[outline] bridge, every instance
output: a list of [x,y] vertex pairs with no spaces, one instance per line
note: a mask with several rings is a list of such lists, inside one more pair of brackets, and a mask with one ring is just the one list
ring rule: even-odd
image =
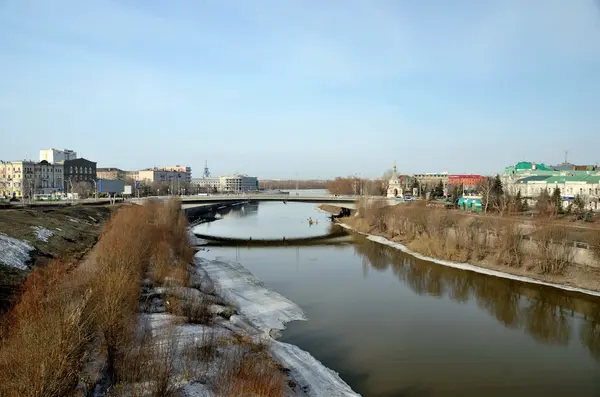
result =
[[313,196],[287,195],[250,194],[241,194],[239,195],[222,195],[200,196],[185,196],[181,197],[181,201],[184,208],[187,206],[212,203],[230,203],[243,201],[250,202],[265,202],[269,201],[280,202],[299,202],[306,203],[327,204],[354,209],[355,203],[361,196]]
[[222,237],[195,233],[193,234],[197,237],[207,242],[200,247],[220,246],[240,246],[257,247],[280,246],[306,246],[321,245],[340,244],[352,237],[343,229],[339,228],[326,235],[319,235],[317,236],[288,238],[284,237],[280,238],[268,239]]

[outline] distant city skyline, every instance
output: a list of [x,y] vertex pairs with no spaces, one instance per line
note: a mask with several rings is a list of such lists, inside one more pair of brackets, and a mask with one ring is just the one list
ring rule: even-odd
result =
[[600,111],[600,11],[596,0],[421,1],[299,0],[216,1],[130,1],[25,0],[0,3],[0,160],[36,159],[40,148],[69,148],[107,168],[137,169],[168,164],[191,165],[195,177],[200,176],[206,159],[213,175],[240,172],[266,179],[321,179],[358,174],[367,177],[378,177],[396,161],[400,173],[440,172],[494,174],[522,160],[555,164],[564,161],[564,150],[569,150],[569,161],[582,165],[600,162]]

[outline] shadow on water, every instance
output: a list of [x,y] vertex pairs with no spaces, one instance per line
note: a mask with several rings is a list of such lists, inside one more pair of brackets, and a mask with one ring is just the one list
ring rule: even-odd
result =
[[550,287],[533,285],[447,267],[415,258],[396,249],[373,242],[362,237],[356,236],[355,252],[362,257],[363,272],[368,272],[369,268],[379,271],[385,271],[389,269],[417,295],[427,295],[440,298],[447,297],[459,303],[464,303],[474,300],[478,306],[507,328],[520,329],[537,341],[548,344],[566,346],[577,334],[576,323],[570,320],[576,318],[580,319],[579,340],[596,360],[600,361],[600,299],[566,291],[558,291]]

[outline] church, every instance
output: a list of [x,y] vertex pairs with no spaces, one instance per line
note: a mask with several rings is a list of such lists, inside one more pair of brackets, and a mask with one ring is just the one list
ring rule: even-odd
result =
[[394,162],[393,170],[392,174],[388,183],[387,196],[389,198],[402,197],[403,195],[402,187],[400,181],[400,179],[398,175],[396,166],[396,162]]

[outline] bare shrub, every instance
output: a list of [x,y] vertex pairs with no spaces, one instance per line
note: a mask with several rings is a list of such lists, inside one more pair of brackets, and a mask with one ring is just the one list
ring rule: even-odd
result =
[[118,379],[109,392],[109,396],[135,395],[157,397],[165,397],[173,395],[175,388],[175,368],[178,355],[178,333],[172,328],[162,329],[158,336],[154,336],[149,326],[143,326],[139,330],[135,341],[124,349],[123,357],[117,364]]
[[167,300],[168,303],[167,308],[168,312],[175,315],[185,317],[187,323],[208,325],[212,323],[214,316],[210,310],[210,306],[213,302],[203,296],[197,296],[187,295],[182,297],[173,295],[170,295]]
[[536,231],[535,242],[537,250],[537,266],[540,272],[546,274],[562,274],[568,265],[572,263],[574,252],[573,242],[569,240],[568,232],[565,228],[556,226],[543,226]]
[[257,353],[244,344],[237,344],[229,349],[219,371],[217,386],[219,396],[245,396],[268,397],[276,397],[285,396],[287,392],[287,377],[281,372],[279,367],[272,359],[267,352],[260,349]]
[[498,249],[497,254],[498,259],[504,264],[513,267],[521,266],[524,257],[523,248],[523,234],[521,229],[517,223],[511,222],[511,223],[497,227],[497,245]]
[[81,355],[92,337],[92,328],[87,308],[90,297],[89,290],[70,287],[72,276],[64,272],[68,265],[55,261],[50,263],[46,269],[37,269],[31,274],[21,298],[9,315],[10,329],[0,343],[0,395],[8,397],[27,396],[57,396],[69,393],[78,380]]
[[594,231],[591,236],[590,247],[594,256],[596,260],[600,262],[600,232],[598,231]]
[[202,333],[199,339],[195,338],[194,340],[190,341],[184,346],[183,359],[183,367],[184,378],[191,379],[201,380],[205,378],[208,372],[211,363],[216,356],[219,345],[216,332],[212,329],[203,329]]

